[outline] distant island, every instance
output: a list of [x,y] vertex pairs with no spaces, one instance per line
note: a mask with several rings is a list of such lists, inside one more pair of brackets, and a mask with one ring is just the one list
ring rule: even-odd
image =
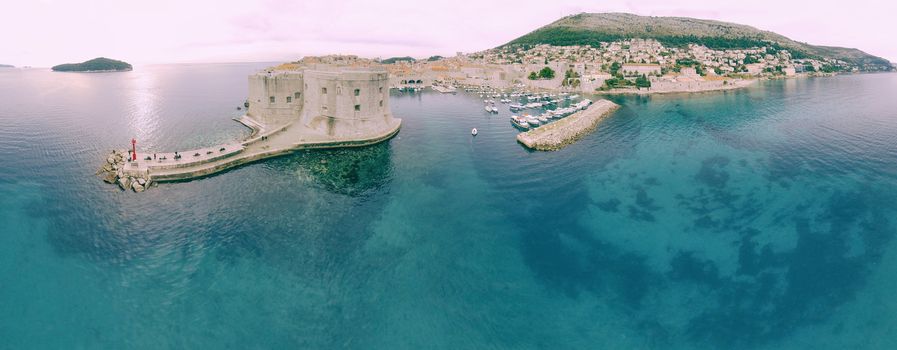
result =
[[66,72],[103,72],[124,71],[128,71],[132,70],[132,66],[128,63],[112,59],[101,57],[97,58],[80,63],[70,63],[58,65],[51,68],[53,71]]
[[15,66],[11,65],[4,64],[0,64],[0,68],[15,68]]

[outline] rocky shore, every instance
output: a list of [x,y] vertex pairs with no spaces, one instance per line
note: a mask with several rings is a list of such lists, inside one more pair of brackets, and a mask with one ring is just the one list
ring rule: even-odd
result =
[[562,149],[562,148],[575,142],[595,129],[600,121],[620,107],[619,105],[607,100],[600,100],[591,105],[587,109],[576,113],[560,120],[527,132],[521,133],[517,135],[518,142],[531,149],[542,151],[553,151]]
[[154,184],[151,180],[146,178],[129,176],[124,174],[123,170],[125,163],[125,159],[127,155],[125,150],[114,150],[107,156],[106,161],[96,173],[96,175],[101,176],[104,182],[111,184],[117,184],[123,191],[132,190],[135,192],[142,192]]

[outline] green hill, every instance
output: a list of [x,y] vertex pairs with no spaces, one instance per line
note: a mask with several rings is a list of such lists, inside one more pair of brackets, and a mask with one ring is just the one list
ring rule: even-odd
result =
[[392,64],[401,61],[405,61],[412,62],[416,61],[415,59],[411,57],[406,56],[404,57],[393,57],[385,59],[380,61],[380,63],[385,64]]
[[91,72],[114,71],[128,71],[132,70],[132,66],[126,62],[100,57],[80,63],[71,63],[58,65],[51,68],[53,71],[70,72]]
[[855,65],[863,71],[889,70],[893,68],[889,61],[866,53],[857,49],[836,47],[817,46],[795,41],[773,32],[760,30],[749,26],[718,21],[679,17],[652,17],[621,13],[584,13],[565,17],[514,40],[505,45],[523,45],[548,44],[560,46],[579,45],[598,45],[602,42],[609,42],[633,38],[654,39],[669,47],[684,47],[691,43],[703,45],[713,49],[745,49],[764,46],[789,50],[794,58],[833,58],[845,61]]

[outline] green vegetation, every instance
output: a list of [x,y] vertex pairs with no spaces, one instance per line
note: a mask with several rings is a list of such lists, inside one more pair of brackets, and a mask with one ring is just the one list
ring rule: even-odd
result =
[[417,61],[413,58],[408,56],[403,56],[405,57],[393,57],[385,59],[380,61],[380,63],[385,64],[392,64],[400,61],[411,62]]
[[[525,35],[512,41],[507,45],[516,45],[527,44],[531,45],[542,44],[548,44],[557,46],[588,45],[598,48],[602,42],[609,42],[625,40],[631,37],[621,34],[603,33],[594,31],[566,28],[543,28]],[[770,46],[780,50],[781,46],[777,44],[753,38],[743,37],[736,38],[716,37],[703,37],[692,35],[654,35],[652,36],[638,36],[641,38],[654,39],[660,42],[665,46],[681,48],[691,44],[703,45],[712,49],[748,49],[758,47]]]
[[751,55],[747,55],[743,60],[743,63],[746,64],[750,64],[759,63],[759,60],[755,57]]
[[528,77],[529,80],[545,79],[549,80],[554,78],[555,76],[555,72],[549,67],[543,67],[538,73],[534,72],[531,72]]
[[636,85],[632,81],[622,78],[615,77],[610,79],[605,80],[605,85],[599,90],[605,90],[617,88],[630,87]]
[[613,62],[610,67],[610,71],[611,75],[617,76],[622,66],[619,62]]
[[79,63],[71,63],[58,65],[51,68],[53,71],[68,72],[79,72],[102,71],[128,71],[132,70],[132,66],[125,62],[102,57]]
[[444,58],[443,56],[435,55],[428,58],[427,61],[431,62],[434,61],[442,60]]
[[636,78],[635,82],[635,86],[638,88],[649,88],[651,87],[651,83],[649,79],[644,74]]
[[575,88],[581,84],[580,75],[572,70],[566,70],[564,79],[562,82],[562,86],[566,87],[569,86]]

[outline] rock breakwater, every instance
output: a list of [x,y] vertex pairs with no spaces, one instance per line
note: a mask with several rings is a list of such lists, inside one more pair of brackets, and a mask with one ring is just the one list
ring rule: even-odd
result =
[[599,100],[584,110],[573,114],[563,119],[535,129],[530,131],[518,134],[517,137],[518,142],[531,149],[543,151],[553,151],[561,149],[575,142],[595,129],[601,120],[619,108],[619,105],[607,100]]
[[125,174],[123,170],[127,155],[125,150],[114,150],[106,157],[106,161],[95,174],[102,178],[104,182],[111,184],[117,184],[122,190],[126,191],[131,190],[135,192],[142,192],[154,184],[151,180],[141,177],[136,177]]

